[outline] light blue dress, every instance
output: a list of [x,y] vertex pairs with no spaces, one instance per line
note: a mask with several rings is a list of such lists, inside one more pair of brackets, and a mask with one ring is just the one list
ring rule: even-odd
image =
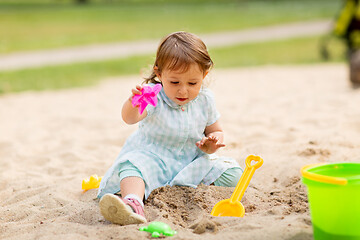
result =
[[129,161],[140,171],[145,183],[145,199],[147,199],[152,190],[165,185],[175,185],[196,187],[200,183],[208,185],[214,182],[224,172],[229,168],[240,167],[234,159],[225,157],[220,157],[214,154],[207,154],[202,151],[194,144],[204,137],[204,131],[206,127],[213,124],[219,119],[220,115],[215,106],[214,96],[210,90],[206,88],[202,88],[195,99],[183,106],[178,105],[168,98],[162,89],[158,95],[158,103],[156,107],[149,105],[146,107],[147,113],[147,117],[139,122],[139,129],[128,138],[115,162],[106,173],[101,182],[98,193],[100,199],[105,193],[116,193],[120,191],[120,182],[119,173],[122,163]]

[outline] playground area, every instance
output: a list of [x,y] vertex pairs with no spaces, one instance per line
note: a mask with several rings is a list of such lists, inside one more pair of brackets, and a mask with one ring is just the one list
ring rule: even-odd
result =
[[[353,89],[348,80],[347,64],[316,64],[296,66],[269,66],[215,70],[212,74],[210,88],[214,91],[224,130],[226,146],[220,154],[233,157],[244,167],[244,160],[249,154],[260,155],[264,160],[264,164],[254,175],[242,201],[246,212],[244,218],[212,217],[210,212],[215,203],[230,196],[234,189],[201,185],[196,189],[185,187],[163,187],[155,190],[145,203],[145,210],[148,221],[163,221],[178,233],[170,239],[271,239],[303,240],[312,239],[312,229],[305,185],[301,181],[300,168],[305,164],[325,162],[358,162],[360,153],[359,130],[360,112],[358,105],[360,98],[359,89]],[[129,96],[128,89],[141,81],[138,75],[107,79],[95,86],[64,90],[8,94],[0,97],[0,182],[0,239],[149,239],[149,233],[137,230],[143,225],[118,226],[105,221],[99,211],[95,189],[82,193],[81,180],[93,174],[103,175],[115,159],[126,139],[136,128],[122,122],[120,114],[121,104]]]

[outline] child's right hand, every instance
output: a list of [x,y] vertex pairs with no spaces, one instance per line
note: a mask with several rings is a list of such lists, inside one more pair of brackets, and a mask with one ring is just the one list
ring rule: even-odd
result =
[[140,121],[146,117],[148,112],[144,111],[140,114],[140,104],[133,106],[132,101],[134,96],[136,95],[140,95],[142,94],[141,90],[144,88],[138,84],[136,87],[131,90],[132,94],[129,98],[128,101],[126,100],[123,106],[122,111],[122,117],[125,123],[130,124],[134,124]]
[[[137,85],[136,88],[134,88],[131,90],[132,94],[129,98],[129,101],[132,102],[133,97],[136,95],[140,95],[142,94],[141,89],[142,91],[142,87],[141,85]],[[138,105],[136,106],[134,107],[136,107],[140,106]]]

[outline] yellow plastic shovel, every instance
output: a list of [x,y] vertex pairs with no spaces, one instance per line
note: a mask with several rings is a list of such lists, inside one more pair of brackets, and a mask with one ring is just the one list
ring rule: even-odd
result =
[[[257,156],[249,155],[245,161],[246,165],[245,170],[242,175],[230,199],[221,200],[214,206],[211,212],[211,216],[222,216],[239,217],[243,217],[245,213],[245,210],[243,206],[240,201],[244,194],[256,169],[262,166],[264,160]],[[251,165],[252,161],[257,162],[253,165]]]

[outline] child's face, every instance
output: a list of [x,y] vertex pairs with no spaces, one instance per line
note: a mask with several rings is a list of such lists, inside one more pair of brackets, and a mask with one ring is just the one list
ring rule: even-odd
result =
[[187,71],[183,72],[184,71],[173,71],[166,69],[163,70],[162,73],[158,74],[158,78],[161,80],[165,94],[174,102],[179,105],[184,105],[196,98],[201,88],[203,80],[208,72],[204,73],[195,62],[194,64],[190,65]]

